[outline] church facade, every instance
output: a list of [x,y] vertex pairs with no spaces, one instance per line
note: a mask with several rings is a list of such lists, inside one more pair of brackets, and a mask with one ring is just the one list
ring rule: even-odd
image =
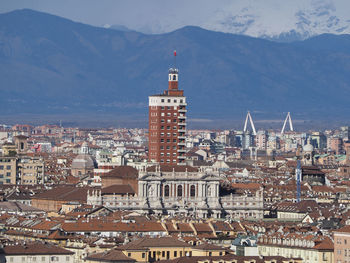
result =
[[133,210],[143,214],[174,215],[190,216],[202,218],[212,217],[217,218],[223,218],[225,217],[238,219],[242,217],[249,218],[259,219],[263,218],[263,189],[253,192],[248,192],[245,194],[228,194],[224,195],[220,194],[220,182],[222,178],[218,176],[215,171],[207,171],[188,166],[155,166],[145,171],[140,171],[138,181],[138,195],[130,194],[122,194],[116,193],[106,196],[102,194],[102,190],[95,190],[88,193],[88,203],[92,205],[102,205],[115,210]]

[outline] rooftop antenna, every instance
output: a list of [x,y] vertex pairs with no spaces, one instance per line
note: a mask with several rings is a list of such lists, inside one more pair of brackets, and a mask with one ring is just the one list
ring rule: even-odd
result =
[[253,135],[256,135],[256,132],[254,124],[252,118],[250,114],[250,111],[248,111],[247,114],[244,126],[244,130],[242,131],[246,132],[247,130],[248,120],[249,118],[250,123],[253,133]]
[[293,128],[292,120],[290,114],[290,113],[289,111],[284,122],[281,132],[281,134],[285,134],[284,133],[285,128],[288,120],[289,124],[290,131],[294,131]]

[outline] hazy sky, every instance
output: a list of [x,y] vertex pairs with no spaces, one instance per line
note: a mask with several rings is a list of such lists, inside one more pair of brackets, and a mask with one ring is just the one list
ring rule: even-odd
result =
[[[54,14],[80,22],[97,26],[102,26],[106,24],[115,24],[124,25],[130,28],[145,32],[164,32],[173,30],[186,25],[195,25],[210,29],[222,31],[231,30],[227,27],[227,23],[235,14],[237,19],[244,19],[252,14],[260,17],[255,23],[259,28],[263,27],[270,28],[277,27],[276,32],[280,29],[280,25],[286,24],[285,29],[290,24],[294,22],[295,15],[300,9],[305,10],[317,10],[320,6],[326,10],[334,13],[347,23],[350,23],[350,0],[54,0],[0,0],[0,13],[11,11],[15,9],[28,8],[49,13]],[[312,15],[312,11],[308,12]]]
[[120,0],[30,0],[1,0],[0,9],[1,13],[10,11],[16,9],[28,8],[36,10],[42,11],[72,19],[72,20],[99,26],[105,24],[138,24],[144,21],[160,21],[163,19],[171,19],[185,21],[185,23],[197,22],[200,17],[204,17],[216,10],[219,1],[221,5],[230,1],[222,0],[218,1],[198,0]]

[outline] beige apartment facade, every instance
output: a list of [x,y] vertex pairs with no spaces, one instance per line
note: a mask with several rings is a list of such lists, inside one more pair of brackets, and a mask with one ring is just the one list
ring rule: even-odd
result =
[[258,247],[259,255],[264,256],[281,256],[291,258],[301,258],[303,261],[303,263],[334,263],[334,252],[333,243],[328,237],[323,240],[313,240],[312,237],[296,237],[286,236],[282,237],[268,236],[270,237],[264,236],[266,237],[260,237],[258,243]]
[[16,184],[17,168],[17,161],[16,157],[0,157],[0,185],[5,184]]
[[21,184],[30,184],[28,185],[37,184],[43,184],[44,182],[44,161],[42,158],[34,157],[21,157],[18,162],[18,173],[20,177],[19,182]]

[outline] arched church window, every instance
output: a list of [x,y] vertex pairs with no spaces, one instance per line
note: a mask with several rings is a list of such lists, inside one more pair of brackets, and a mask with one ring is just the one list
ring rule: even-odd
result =
[[212,189],[210,185],[207,187],[207,196],[210,197],[212,196]]
[[182,197],[182,185],[178,185],[177,190],[177,195],[178,197]]
[[195,185],[191,185],[190,190],[190,195],[191,197],[195,197],[196,193]]
[[169,197],[170,196],[170,192],[169,185],[166,185],[164,188],[164,195],[165,197]]

